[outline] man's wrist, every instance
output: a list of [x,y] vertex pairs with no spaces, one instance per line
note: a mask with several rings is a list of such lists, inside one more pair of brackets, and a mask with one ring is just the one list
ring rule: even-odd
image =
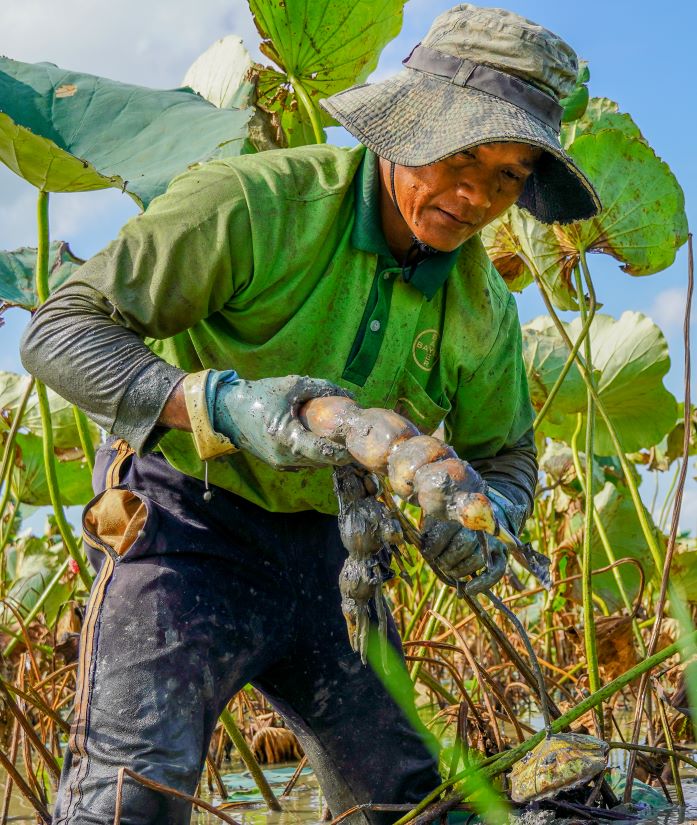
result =
[[215,396],[220,379],[225,380],[226,373],[210,370],[205,370],[187,375],[182,382],[183,394],[192,434],[199,457],[205,460],[232,453],[238,450],[234,443],[226,436],[214,430],[214,416]]

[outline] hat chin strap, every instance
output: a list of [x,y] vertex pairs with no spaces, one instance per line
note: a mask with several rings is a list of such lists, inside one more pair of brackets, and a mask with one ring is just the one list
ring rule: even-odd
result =
[[[407,266],[416,264],[422,256],[425,257],[436,254],[439,251],[422,241],[412,232],[411,239],[411,245],[405,256],[403,263],[403,270]],[[391,197],[394,205],[400,217],[407,223],[399,206],[396,193],[395,182],[395,163],[390,160],[390,177]]]

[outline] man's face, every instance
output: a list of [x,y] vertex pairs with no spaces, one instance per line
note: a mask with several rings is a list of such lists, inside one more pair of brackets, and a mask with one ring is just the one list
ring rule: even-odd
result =
[[[493,143],[476,146],[430,165],[417,167],[395,166],[395,189],[402,218],[383,208],[383,228],[390,246],[399,249],[404,247],[404,234],[414,235],[422,242],[440,251],[453,251],[518,200],[541,152],[538,148],[522,143]],[[381,163],[383,186],[383,204],[392,197],[384,198],[385,188],[389,194],[389,164],[384,159]]]

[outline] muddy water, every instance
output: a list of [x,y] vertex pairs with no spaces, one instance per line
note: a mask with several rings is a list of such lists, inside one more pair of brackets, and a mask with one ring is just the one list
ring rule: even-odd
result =
[[[228,813],[244,825],[314,825],[321,821],[323,803],[317,783],[310,769],[306,767],[289,799],[283,801],[284,813],[270,813],[261,802],[255,805],[228,809]],[[697,825],[697,776],[687,777],[682,781],[687,806],[683,809],[674,806],[650,817],[642,818],[639,825]],[[247,774],[242,769],[238,772],[226,774],[224,780],[232,799],[245,795],[248,800],[260,798]],[[530,812],[518,817],[512,816],[510,825],[573,825],[571,820],[556,818],[552,814]],[[294,769],[290,767],[265,771],[277,795],[281,794],[284,786]],[[192,825],[212,825],[221,821],[208,814],[199,814],[192,817]],[[220,800],[214,797],[214,804],[220,804]],[[627,820],[634,823],[638,820]]]
[[[282,800],[284,810],[280,813],[269,812],[246,771],[241,766],[223,776],[231,805],[225,812],[244,825],[315,825],[321,821],[323,806],[322,796],[311,769],[305,768],[289,798]],[[683,779],[686,807],[682,809],[676,806],[641,820],[640,825],[697,825],[697,775]],[[555,818],[549,813],[530,813],[518,817],[511,817],[511,825],[573,825],[571,820]],[[268,768],[265,772],[276,794],[280,796],[284,788],[294,771],[295,765]],[[16,798],[11,807],[8,823],[32,823],[36,821],[27,806]],[[222,821],[211,814],[202,812],[193,814],[191,825],[217,825]],[[222,801],[219,797],[208,795],[204,790],[204,797],[215,805],[220,805]]]

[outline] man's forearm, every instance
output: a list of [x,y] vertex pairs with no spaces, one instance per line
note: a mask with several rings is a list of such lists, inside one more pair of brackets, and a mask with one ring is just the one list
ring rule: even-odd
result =
[[188,429],[188,418],[179,393],[172,395],[185,373],[154,355],[136,333],[127,329],[112,318],[113,308],[105,299],[89,287],[76,284],[66,286],[49,299],[36,314],[22,339],[21,356],[25,368],[68,400],[78,405],[106,431],[124,437],[139,454],[152,447],[161,433],[157,424]]

